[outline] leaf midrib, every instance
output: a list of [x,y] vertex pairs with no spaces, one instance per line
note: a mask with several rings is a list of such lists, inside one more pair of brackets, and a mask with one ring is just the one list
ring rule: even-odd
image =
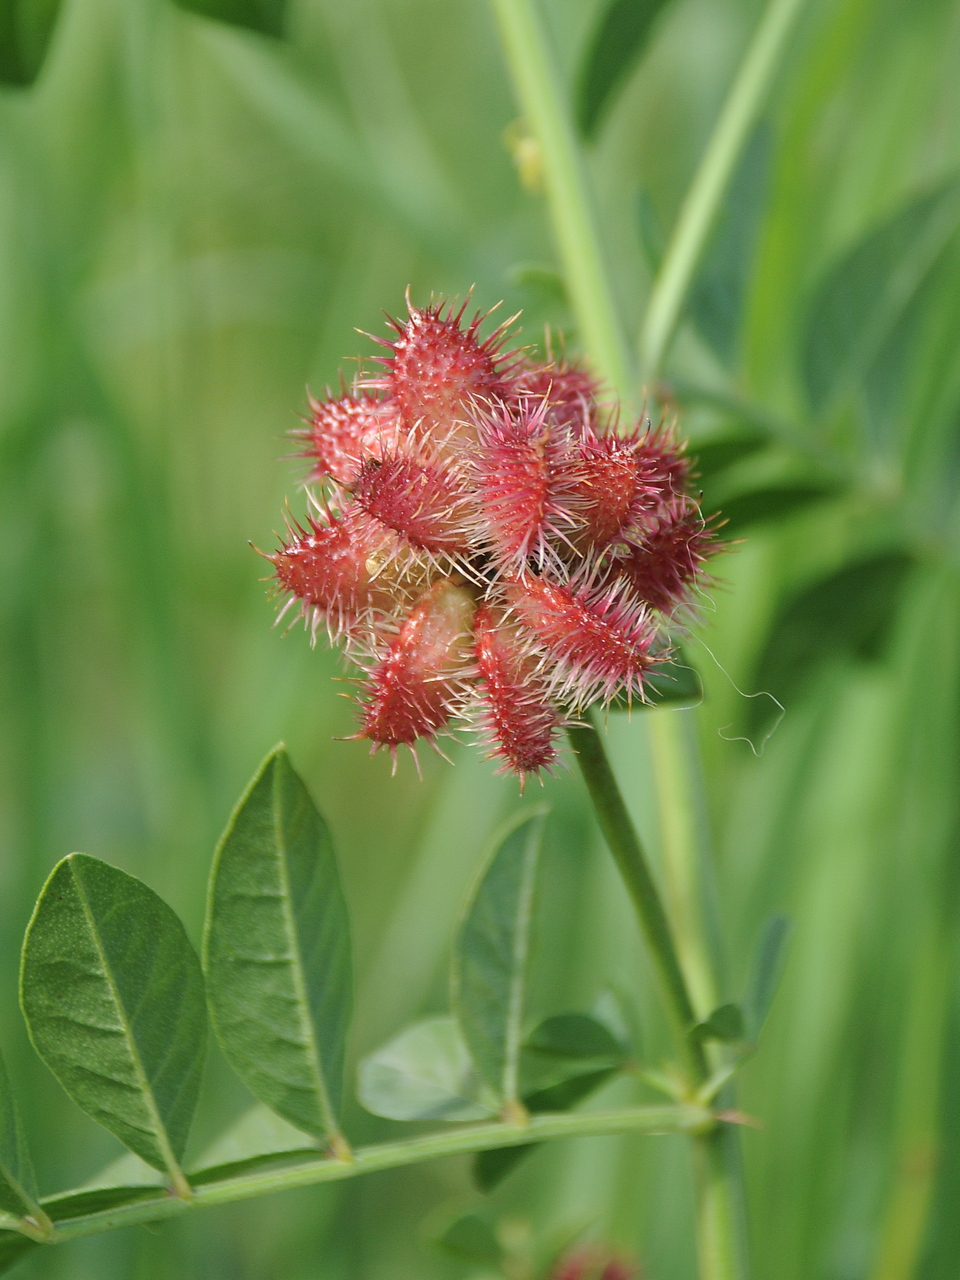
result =
[[281,885],[281,908],[291,944],[292,958],[289,962],[302,1032],[315,1085],[326,1136],[330,1138],[339,1132],[328,1094],[322,1061],[316,1041],[302,969],[302,952],[299,933],[292,907],[291,892],[287,864],[287,844],[283,831],[281,807],[277,795],[281,782],[278,771],[274,770],[271,804],[277,860],[278,877]]
[[[154,1097],[153,1091],[144,1068],[126,1015],[126,1011],[113,978],[92,912],[81,881],[71,863],[70,873],[98,955],[100,959],[105,980],[120,1017],[122,1027],[149,1117],[154,1125],[154,1134],[169,1172],[176,1182],[183,1177],[179,1164],[174,1155]],[[109,1077],[114,1085],[121,1083]]]
[[522,859],[521,882],[515,918],[511,973],[505,1034],[502,1088],[505,1103],[517,1101],[519,1056],[521,1039],[526,966],[536,867],[539,853],[539,817],[531,820],[526,836]]

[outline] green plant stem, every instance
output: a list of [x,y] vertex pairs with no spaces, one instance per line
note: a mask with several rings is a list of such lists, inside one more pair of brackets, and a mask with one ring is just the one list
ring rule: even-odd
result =
[[[716,1122],[709,1110],[696,1106],[668,1105],[604,1111],[535,1115],[525,1123],[494,1123],[464,1126],[401,1141],[358,1148],[347,1160],[321,1154],[289,1164],[198,1183],[189,1202],[158,1187],[155,1197],[80,1216],[67,1216],[70,1196],[45,1198],[43,1203],[56,1224],[47,1243],[61,1243],[127,1226],[160,1221],[205,1207],[246,1200],[274,1192],[352,1178],[371,1172],[404,1166],[440,1157],[575,1136],[597,1136],[627,1133],[661,1134],[712,1130]],[[58,1204],[64,1216],[58,1221]]]
[[668,1013],[676,1036],[694,1073],[694,1081],[698,1084],[707,1078],[708,1070],[702,1046],[691,1039],[689,1032],[697,1018],[677,953],[670,925],[645,854],[619,789],[600,734],[591,726],[570,726],[568,734],[589,792],[599,824],[633,901],[657,970]]
[[697,1020],[705,1019],[718,1003],[715,963],[710,951],[704,906],[701,842],[697,828],[697,804],[693,789],[692,770],[687,761],[682,713],[666,709],[647,713],[644,720],[650,744],[658,806],[666,896],[679,959],[687,983]]
[[802,6],[802,0],[770,0],[743,59],[682,206],[651,293],[640,334],[639,347],[641,370],[647,381],[657,377],[706,240],[736,164],[770,86],[791,28]]
[[747,1261],[743,1244],[746,1237],[743,1206],[738,1179],[731,1176],[731,1166],[738,1165],[739,1153],[731,1145],[726,1134],[713,1133],[697,1136],[694,1140],[694,1161],[698,1203],[697,1246],[699,1269],[702,1280],[737,1280],[747,1274]]
[[578,144],[569,103],[550,50],[543,20],[533,0],[492,0],[518,99],[539,147],[544,183],[567,289],[580,326],[581,338],[598,374],[614,388],[625,405],[636,406],[638,387],[634,363],[611,290],[598,234],[596,213],[586,178],[584,159]]

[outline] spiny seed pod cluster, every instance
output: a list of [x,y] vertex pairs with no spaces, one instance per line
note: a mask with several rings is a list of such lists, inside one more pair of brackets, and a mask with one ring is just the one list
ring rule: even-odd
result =
[[431,744],[456,721],[478,730],[492,755],[523,778],[555,764],[560,731],[592,703],[645,698],[649,674],[670,656],[670,632],[693,604],[713,536],[701,516],[687,461],[668,429],[644,423],[622,432],[587,371],[562,359],[538,362],[523,352],[503,353],[508,324],[481,338],[482,315],[467,321],[464,307],[413,306],[406,321],[390,321],[394,332],[377,376],[359,377],[348,394],[311,402],[308,426],[300,434],[312,466],[307,485],[309,511],[271,556],[277,585],[316,635],[321,626],[366,673],[361,683],[359,736],[392,752],[423,739]]

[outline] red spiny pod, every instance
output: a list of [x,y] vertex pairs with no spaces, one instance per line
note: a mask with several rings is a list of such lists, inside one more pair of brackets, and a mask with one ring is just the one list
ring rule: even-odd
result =
[[404,537],[412,546],[430,552],[457,556],[469,550],[468,522],[470,511],[469,496],[462,481],[450,466],[438,460],[420,460],[412,450],[406,448],[366,461],[352,489],[353,498],[363,510]]
[[370,396],[345,395],[336,400],[319,401],[309,397],[310,421],[306,435],[309,442],[305,455],[316,460],[310,479],[323,480],[329,476],[342,485],[349,485],[360,472],[363,462],[368,458],[377,458],[397,443],[398,421],[395,408]]
[[519,568],[530,558],[540,567],[557,561],[558,544],[569,543],[568,530],[572,527],[571,496],[576,493],[577,481],[574,454],[562,431],[551,425],[547,401],[526,400],[514,414],[505,407],[487,411],[480,432],[476,468],[485,535],[500,562]]
[[409,430],[417,428],[442,443],[453,433],[462,434],[468,409],[474,400],[502,396],[506,390],[505,378],[508,372],[500,367],[497,354],[503,334],[503,326],[483,342],[479,337],[479,329],[485,316],[479,315],[464,328],[462,322],[467,302],[455,314],[452,305],[444,311],[442,304],[418,310],[408,300],[409,318],[406,323],[390,321],[398,335],[394,343],[386,343],[392,353],[385,361],[387,367],[384,378],[369,381],[369,386],[386,390],[398,407],[404,427]]
[[383,570],[398,554],[397,536],[357,511],[344,516],[328,512],[323,521],[310,514],[307,530],[294,525],[290,540],[268,558],[274,566],[279,587],[301,602],[301,612],[305,615],[314,610],[315,617],[324,616],[334,632],[339,632],[360,616],[372,613],[388,614],[404,602],[404,595],[397,581]]
[[418,737],[432,738],[450,721],[453,705],[473,663],[472,621],[476,604],[470,591],[444,578],[426,590],[409,611],[387,653],[370,674],[366,684],[367,699],[363,705],[361,736],[370,739],[376,746],[384,745],[393,750],[403,744],[412,746]]
[[646,481],[635,439],[610,435],[586,437],[580,444],[581,457],[579,526],[576,537],[578,547],[603,548],[613,541],[634,521],[656,492]]
[[555,740],[562,723],[550,699],[546,683],[537,670],[536,659],[527,651],[515,627],[504,621],[502,613],[482,605],[474,619],[477,668],[481,682],[480,697],[492,754],[504,760],[504,766],[523,776],[551,767],[558,758]]
[[554,424],[576,436],[596,430],[598,419],[598,383],[582,367],[559,360],[556,364],[530,365],[518,371],[511,385],[511,395],[514,400],[531,399],[537,401],[546,399],[549,406],[549,416]]
[[613,562],[612,569],[615,575],[628,581],[633,592],[650,606],[662,612],[668,612],[687,602],[701,572],[701,568],[715,541],[715,536],[691,498],[677,498],[660,509],[650,521],[646,530],[627,553]]
[[608,703],[620,690],[643,699],[643,676],[656,660],[650,655],[658,629],[644,606],[630,597],[624,583],[616,583],[602,591],[578,590],[529,576],[512,580],[506,587],[506,596],[520,625],[538,642],[552,667],[551,684],[558,699],[581,708],[598,698]]

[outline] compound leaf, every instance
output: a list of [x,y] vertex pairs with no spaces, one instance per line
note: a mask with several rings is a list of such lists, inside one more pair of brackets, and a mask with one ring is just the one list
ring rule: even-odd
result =
[[351,956],[348,917],[328,828],[281,746],[268,756],[241,799],[218,846],[211,875],[204,941],[204,964],[214,1028],[228,1060],[252,1093],[299,1129],[314,1136],[337,1139],[344,1050],[352,998]]
[[73,854],[56,865],[41,894],[24,940],[21,976],[21,1004],[35,1048],[76,1103],[150,1165],[168,1172],[181,1194],[188,1190],[179,1166],[197,1100],[206,1039],[206,1013],[200,964],[177,916],[151,889],[134,877],[87,855]]

